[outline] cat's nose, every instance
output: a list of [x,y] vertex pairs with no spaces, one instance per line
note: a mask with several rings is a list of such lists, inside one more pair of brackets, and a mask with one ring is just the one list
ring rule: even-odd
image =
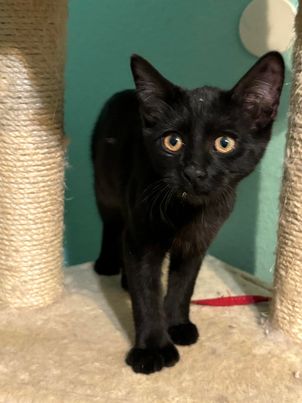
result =
[[192,165],[188,165],[190,166],[185,167],[183,171],[183,174],[186,179],[191,182],[205,178],[206,174],[207,173],[203,170]]

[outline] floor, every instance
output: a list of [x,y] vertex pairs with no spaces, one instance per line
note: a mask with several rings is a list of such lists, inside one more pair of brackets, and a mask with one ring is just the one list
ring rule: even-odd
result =
[[[46,402],[88,403],[93,402],[162,402],[237,403],[241,402],[266,403],[302,403],[302,357],[301,346],[292,344],[277,333],[268,331],[265,323],[268,311],[267,303],[255,305],[223,308],[192,306],[192,319],[200,328],[200,340],[195,346],[178,348],[182,359],[176,366],[149,376],[134,374],[124,362],[124,357],[131,343],[133,332],[129,295],[119,287],[120,277],[96,277],[90,263],[65,269],[65,292],[62,298],[51,306],[37,310],[16,310],[0,307],[0,402]],[[251,276],[237,270],[210,256],[205,260],[196,285],[194,298],[249,294],[270,295],[271,290]]]

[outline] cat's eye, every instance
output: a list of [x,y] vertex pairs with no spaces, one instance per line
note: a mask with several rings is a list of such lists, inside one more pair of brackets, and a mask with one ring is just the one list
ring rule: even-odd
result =
[[163,138],[162,142],[165,149],[170,152],[177,152],[182,148],[184,144],[181,138],[178,134],[174,133],[169,135],[168,135]]
[[216,139],[214,145],[215,150],[220,153],[222,154],[226,154],[230,153],[234,150],[236,146],[236,142],[235,141],[232,137],[226,136],[221,136],[217,138]]

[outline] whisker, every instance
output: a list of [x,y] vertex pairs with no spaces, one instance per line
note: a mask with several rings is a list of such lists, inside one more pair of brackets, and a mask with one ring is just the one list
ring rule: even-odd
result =
[[174,194],[172,189],[170,189],[169,192],[165,205],[166,207],[165,206],[166,211],[166,215],[171,226],[175,228],[175,226],[173,222],[169,219],[167,212],[168,208]]
[[160,207],[160,212],[162,220],[167,224],[173,227],[175,227],[171,220],[170,220],[168,215],[167,212],[168,207],[172,197],[173,193],[169,186],[161,202]]
[[151,221],[153,221],[153,210],[156,204],[162,195],[165,191],[168,185],[166,184],[165,183],[165,187],[164,187],[157,193],[152,202],[150,209],[150,215],[149,213]]
[[161,179],[157,181],[152,183],[146,187],[143,191],[141,195],[141,199],[139,200],[138,204],[142,204],[143,203],[153,194],[161,188],[164,184]]
[[164,177],[160,179],[153,182],[144,188],[136,204],[138,206],[144,203],[148,203],[149,217],[150,221],[154,221],[154,210],[156,205],[158,205],[158,210],[161,218],[166,224],[174,226],[167,215],[167,209],[172,197],[173,193],[168,183],[164,182],[170,178]]
[[166,198],[168,192],[165,191],[164,195],[160,202],[159,209],[161,219],[165,222],[166,222],[166,218],[164,212],[162,208],[162,206]]

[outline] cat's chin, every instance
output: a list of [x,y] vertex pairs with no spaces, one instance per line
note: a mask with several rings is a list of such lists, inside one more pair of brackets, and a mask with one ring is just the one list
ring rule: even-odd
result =
[[180,197],[182,201],[195,206],[201,205],[210,200],[211,198],[211,194],[207,192],[206,192],[199,194],[198,195],[186,192],[182,192],[179,197]]
[[199,206],[204,205],[210,202],[212,202],[220,198],[220,193],[216,191],[217,192],[201,192],[198,194],[188,192],[184,192],[180,193],[178,197],[185,203],[189,204],[193,206]]

